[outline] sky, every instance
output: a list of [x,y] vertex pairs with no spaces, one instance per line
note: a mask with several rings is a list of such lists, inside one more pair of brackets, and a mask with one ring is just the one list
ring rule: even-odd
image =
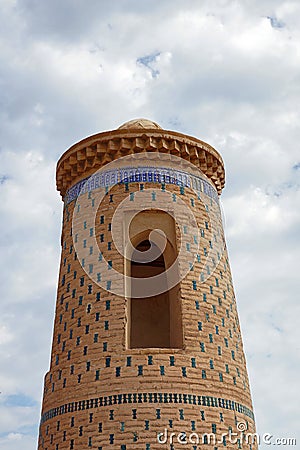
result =
[[[297,320],[299,313],[300,137],[300,2],[295,0],[50,0],[0,0],[0,212],[1,218],[0,307],[0,448],[5,450],[36,449],[44,377],[49,365],[59,263],[62,203],[55,187],[56,162],[63,152],[75,142],[95,133],[116,128],[127,120],[143,117],[153,120],[165,128],[198,137],[216,148],[225,160],[226,185],[222,195],[224,223],[247,362],[258,433],[270,433],[276,438],[296,438],[299,427],[299,337]],[[265,444],[260,449],[271,448]]]

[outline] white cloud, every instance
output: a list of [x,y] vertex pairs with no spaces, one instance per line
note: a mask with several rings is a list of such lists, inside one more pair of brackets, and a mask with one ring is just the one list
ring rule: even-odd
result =
[[26,435],[24,435],[20,433],[9,433],[6,438],[5,436],[0,438],[0,443],[1,447],[6,449],[7,450],[14,450],[17,448],[22,448],[22,450],[31,450],[37,446],[37,441],[34,437]]
[[5,325],[2,325],[0,328],[0,345],[10,342],[13,338],[13,335],[10,333]]

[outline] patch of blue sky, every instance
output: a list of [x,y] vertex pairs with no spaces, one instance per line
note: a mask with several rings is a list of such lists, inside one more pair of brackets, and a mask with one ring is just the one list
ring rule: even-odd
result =
[[283,28],[285,27],[285,23],[284,22],[279,20],[276,17],[268,16],[267,17],[270,21],[271,26],[274,28]]
[[281,328],[277,325],[273,323],[271,323],[271,325],[273,328],[274,329],[280,333],[283,333],[283,329]]
[[137,58],[136,62],[138,63],[136,64],[142,65],[149,69],[151,72],[152,77],[155,78],[160,74],[159,70],[153,68],[152,65],[152,64],[156,62],[158,57],[160,54],[160,52],[154,52],[154,53]]
[[4,184],[9,178],[9,176],[5,175],[0,175],[0,184]]
[[23,435],[34,436],[38,436],[38,428],[39,428],[38,424],[33,424],[35,425],[29,425],[23,426],[18,428],[17,432],[23,434]]
[[35,406],[39,403],[37,401],[32,398],[21,393],[19,394],[15,394],[7,396],[4,401],[4,405],[10,407],[31,407]]

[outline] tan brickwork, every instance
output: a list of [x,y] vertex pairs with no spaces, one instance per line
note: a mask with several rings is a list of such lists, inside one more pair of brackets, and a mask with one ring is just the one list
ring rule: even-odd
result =
[[[128,299],[113,293],[89,277],[86,267],[82,267],[82,254],[96,250],[84,245],[91,232],[95,237],[104,262],[111,261],[114,269],[124,273],[124,258],[120,255],[113,242],[110,226],[117,206],[132,193],[130,207],[134,209],[134,197],[141,189],[141,182],[120,183],[112,187],[104,197],[99,210],[95,212],[95,226],[92,231],[83,227],[79,242],[74,233],[72,220],[79,206],[92,202],[100,188],[67,203],[66,194],[71,187],[110,161],[135,152],[148,151],[171,152],[195,164],[220,195],[224,182],[224,169],[221,157],[212,147],[192,137],[164,130],[146,121],[122,126],[119,130],[97,134],[76,144],[63,155],[58,164],[57,185],[65,199],[62,235],[62,249],[50,368],[45,380],[38,450],[95,449],[182,449],[175,437],[173,444],[159,444],[157,434],[167,429],[169,433],[195,433],[201,437],[203,433],[214,433],[217,443],[189,444],[182,448],[234,449],[255,449],[257,444],[242,442],[237,426],[241,423],[247,427],[245,433],[254,433],[255,429],[249,385],[234,292],[218,202],[203,193],[199,195],[191,187],[149,182],[142,183],[146,193],[145,207],[156,208],[152,189],[166,190],[173,195],[173,200],[180,199],[192,210],[201,233],[199,255],[180,284],[183,348],[160,348],[139,349],[127,348],[126,337]],[[207,274],[206,255],[217,243],[222,249],[211,272]],[[227,437],[221,439],[222,434],[230,431],[239,433],[234,443]],[[177,240],[185,231],[176,226]]]

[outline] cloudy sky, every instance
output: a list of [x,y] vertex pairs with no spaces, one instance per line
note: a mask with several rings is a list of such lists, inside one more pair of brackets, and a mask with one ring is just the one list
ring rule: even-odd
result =
[[118,127],[123,122],[138,117],[146,117],[157,122],[163,127],[196,136],[217,148],[224,158],[226,167],[226,185],[222,197],[225,227],[247,359],[258,431],[280,437],[296,437],[299,426],[299,337],[296,320],[299,315],[299,256],[300,92],[300,1],[293,0],[0,0],[0,212],[1,216],[0,377],[0,448],[7,450],[30,450],[36,447],[44,374],[48,370],[59,259],[62,204],[55,187],[55,165],[60,155],[76,141],[94,133]]

